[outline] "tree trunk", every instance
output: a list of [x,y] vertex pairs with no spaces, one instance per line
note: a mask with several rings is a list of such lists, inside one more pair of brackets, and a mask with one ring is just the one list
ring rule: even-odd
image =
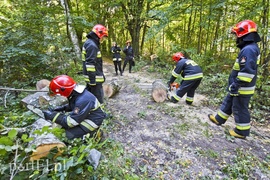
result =
[[104,95],[106,97],[110,98],[114,96],[114,95],[118,93],[121,88],[121,86],[119,84],[117,80],[113,79],[110,83],[106,84],[103,85]]
[[164,102],[167,98],[167,88],[165,84],[160,80],[155,80],[152,84],[152,97],[155,102]]
[[29,134],[30,139],[32,137],[33,139],[34,140],[29,143],[29,147],[34,146],[36,147],[30,158],[30,161],[37,160],[43,157],[45,157],[49,154],[50,150],[56,147],[58,148],[58,151],[55,157],[61,154],[64,151],[60,149],[66,146],[66,145],[57,138],[54,134],[50,133],[45,133],[41,134],[33,133],[38,130],[42,130],[42,128],[46,126],[51,127],[52,127],[52,123],[49,122],[41,118],[40,118],[32,124],[31,129],[30,136]]

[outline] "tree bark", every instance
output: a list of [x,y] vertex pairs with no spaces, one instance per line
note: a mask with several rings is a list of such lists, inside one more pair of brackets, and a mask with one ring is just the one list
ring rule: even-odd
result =
[[167,98],[167,88],[165,84],[160,80],[155,80],[152,84],[152,97],[155,102],[164,102]]

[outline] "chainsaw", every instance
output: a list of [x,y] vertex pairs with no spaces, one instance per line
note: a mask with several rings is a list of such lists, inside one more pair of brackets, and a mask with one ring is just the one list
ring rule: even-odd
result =
[[170,101],[170,97],[174,95],[174,93],[175,95],[177,90],[180,86],[180,84],[176,82],[172,82],[174,83],[171,83],[169,89],[168,87],[167,96]]

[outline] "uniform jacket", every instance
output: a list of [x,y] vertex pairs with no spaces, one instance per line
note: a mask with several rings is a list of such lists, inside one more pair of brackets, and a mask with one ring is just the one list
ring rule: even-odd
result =
[[95,85],[97,83],[102,83],[105,81],[105,77],[103,71],[103,63],[100,50],[100,44],[98,36],[93,32],[91,31],[87,36],[88,39],[86,41],[83,46],[82,52],[83,70],[84,80],[91,85]]
[[118,61],[116,60],[121,61],[121,57],[120,52],[121,52],[121,48],[117,46],[112,46],[111,51],[113,54],[113,61]]
[[106,118],[106,113],[100,108],[100,104],[96,97],[91,93],[85,89],[85,87],[84,86],[82,92],[73,91],[72,95],[68,98],[69,103],[65,107],[66,112],[71,112],[67,115],[63,115],[62,113],[59,117],[56,117],[56,123],[60,124],[63,128],[68,129],[77,126],[79,126],[87,132],[92,131],[97,128],[102,124],[104,118]]
[[260,51],[257,43],[252,43],[248,44],[241,49],[236,60],[234,64],[233,69],[229,77],[229,85],[230,85],[234,82],[240,85],[239,91],[238,91],[240,95],[245,95],[250,96],[254,94],[257,76],[257,68],[259,63]]
[[188,80],[201,79],[203,76],[202,70],[198,64],[192,60],[184,58],[182,58],[176,65],[175,69],[172,71],[172,75],[170,81],[170,83],[174,82],[175,79],[180,75],[182,76],[183,80]]
[[123,53],[124,52],[126,56],[125,60],[132,60],[134,56],[133,50],[132,46],[127,46],[123,49]]

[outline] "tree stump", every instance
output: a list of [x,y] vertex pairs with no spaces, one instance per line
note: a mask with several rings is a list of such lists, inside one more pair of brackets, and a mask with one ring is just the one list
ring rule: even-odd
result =
[[155,102],[164,102],[167,98],[167,88],[165,84],[160,80],[155,80],[152,84],[152,97]]
[[120,84],[119,84],[117,79],[112,79],[112,81],[110,83],[106,84],[103,85],[104,96],[110,98],[114,96],[114,95],[118,93],[121,88]]

